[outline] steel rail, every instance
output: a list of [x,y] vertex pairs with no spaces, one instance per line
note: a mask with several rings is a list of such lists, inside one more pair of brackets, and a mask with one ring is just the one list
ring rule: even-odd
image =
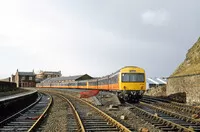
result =
[[[112,126],[117,128],[118,129],[123,132],[131,132],[131,130],[130,130],[126,127],[111,117],[102,111],[86,101],[79,98],[73,96],[66,93],[64,94],[54,91],[45,91],[47,92],[56,94],[61,95],[64,97],[65,96],[67,96],[76,100],[78,100],[87,105],[95,111],[101,116],[105,119],[104,120],[108,122],[108,124],[112,125]],[[73,111],[76,111],[74,112],[77,119],[78,123],[81,127],[80,130],[81,128],[82,132],[85,132],[85,129],[79,114],[76,110],[72,103],[70,103],[72,106],[69,107],[72,107],[73,106]],[[67,98],[68,101],[67,102],[69,101],[70,102]]]
[[63,97],[65,96],[59,93],[57,93],[57,94],[67,101],[67,102],[72,110],[79,125],[78,127],[78,131],[85,132],[85,129],[83,124],[78,113],[72,103],[65,97]]
[[28,109],[29,109],[36,104],[41,100],[41,95],[37,100],[25,108],[14,114],[5,119],[0,122],[0,126],[2,126],[7,123],[7,122],[13,118],[17,117],[19,115],[24,112]]
[[47,106],[43,113],[42,113],[36,121],[28,131],[29,132],[34,131],[35,128],[36,130],[36,128],[42,120],[44,118],[45,118],[46,115],[52,104],[53,100],[52,96],[48,94],[46,94],[50,97],[50,101]]
[[154,106],[152,104],[148,104],[143,102],[140,103],[146,106],[150,107],[164,113],[174,117],[178,118],[182,120],[185,120],[187,122],[194,123],[200,125],[200,121],[197,120],[183,115],[173,112],[165,110],[165,109]]
[[168,108],[173,109],[177,111],[181,111],[182,113],[186,114],[191,117],[193,114],[198,114],[200,111],[198,112],[193,109],[190,109],[186,107],[182,107],[175,105],[172,103],[168,103],[160,102],[160,101],[156,103],[156,105]]
[[199,108],[192,106],[180,103],[178,103],[176,102],[163,99],[155,98],[157,97],[144,96],[142,100],[146,101],[147,100],[151,102],[159,102],[159,105],[165,106],[177,109],[178,110],[184,111],[190,114],[196,114],[200,113],[200,108]]
[[78,98],[75,98],[75,97],[68,94],[66,95],[69,96],[72,98],[77,99],[86,104],[92,108],[96,111],[107,121],[112,125],[117,128],[121,130],[119,131],[127,132],[131,132],[129,129],[114,119],[99,109],[86,101]]
[[153,114],[142,109],[135,106],[134,106],[130,109],[134,110],[135,114],[138,114],[140,117],[143,116],[143,118],[147,118],[150,119],[151,122],[155,122],[152,124],[156,124],[156,125],[161,127],[162,129],[162,126],[166,126],[171,128],[172,129],[178,129],[179,131],[192,132],[194,131],[192,130],[187,128],[173,122],[162,118],[154,115],[155,114]]
[[[47,110],[49,109],[51,104],[52,104],[52,97],[49,95],[42,94],[44,95],[42,95],[38,94],[40,95],[36,101],[30,105],[19,112],[8,118],[2,122],[1,121],[1,126],[0,131],[34,131],[39,124],[39,123],[46,115]],[[50,98],[50,100],[47,105],[47,101],[49,100]]]
[[171,103],[178,106],[182,107],[187,108],[187,110],[191,112],[196,114],[200,112],[200,108],[194,106],[186,105],[188,104],[183,104],[175,102],[172,101]]

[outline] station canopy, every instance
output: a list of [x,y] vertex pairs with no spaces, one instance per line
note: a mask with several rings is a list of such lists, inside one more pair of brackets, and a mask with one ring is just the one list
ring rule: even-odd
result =
[[156,85],[163,84],[167,84],[167,79],[165,78],[147,78],[146,80],[148,84],[158,84]]

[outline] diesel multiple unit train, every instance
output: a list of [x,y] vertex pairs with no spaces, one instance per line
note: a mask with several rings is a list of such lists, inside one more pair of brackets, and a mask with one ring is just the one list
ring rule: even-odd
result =
[[134,66],[127,66],[125,67],[124,67],[114,73],[110,74],[110,75],[99,78],[86,80],[77,81],[67,82],[54,82],[48,81],[46,82],[44,81],[38,84],[37,83],[37,87],[44,88],[66,88],[79,89],[83,89],[94,90],[94,89],[111,91],[116,92],[118,96],[120,99],[121,100],[129,102],[138,102],[142,97],[146,89],[146,83],[145,72],[142,68]]

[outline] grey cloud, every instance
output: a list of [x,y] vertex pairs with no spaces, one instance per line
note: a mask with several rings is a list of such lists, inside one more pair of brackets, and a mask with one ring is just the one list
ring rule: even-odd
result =
[[[47,48],[55,49],[56,59],[60,57],[59,61],[64,69],[65,68],[75,62],[76,65],[82,65],[81,69],[76,66],[78,70],[90,71],[90,73],[96,76],[104,75],[110,71],[116,70],[122,66],[127,65],[137,65],[145,68],[149,76],[169,76],[178,65],[184,58],[187,51],[197,39],[200,35],[199,24],[200,23],[199,10],[200,1],[196,0],[185,1],[179,0],[174,1],[174,0],[163,1],[159,0],[142,0],[138,1],[134,0],[82,0],[58,0],[54,1],[48,1],[44,2],[38,6],[39,1],[31,3],[27,2],[28,6],[22,10],[29,20],[38,23],[42,27],[49,28],[48,32],[53,32],[51,37],[47,37],[48,41],[41,42],[42,44],[46,42]],[[164,11],[167,17],[166,22],[161,13],[151,18],[152,20],[145,24],[141,16],[147,11],[154,12]],[[59,27],[58,34],[59,36],[53,35]],[[70,28],[70,24],[74,24],[76,27]],[[49,53],[47,55],[53,58],[54,56]],[[42,64],[42,59],[46,59],[43,56],[40,61]],[[51,60],[47,64],[52,65]],[[79,33],[75,32],[81,29]],[[65,64],[61,62],[64,60]],[[161,17],[158,20],[157,17]]]
[[[102,28],[106,31],[112,32],[116,37],[120,37],[126,39],[132,40],[137,39],[143,42],[143,44],[129,43],[129,48],[132,45],[139,47],[142,45],[148,47],[148,48],[140,50],[146,52],[143,57],[139,54],[142,52],[134,52],[133,55],[138,55],[139,59],[133,60],[147,68],[151,76],[152,75],[170,75],[173,71],[183,59],[187,51],[192,45],[200,35],[199,25],[200,21],[199,13],[200,14],[199,8],[200,2],[196,0],[190,1],[184,1],[180,0],[174,1],[173,0],[167,1],[161,1],[157,0],[151,1],[134,1],[130,0],[124,1],[92,1],[82,3],[75,6],[81,11],[77,13],[85,16],[90,23],[95,27]],[[168,23],[165,25],[156,27],[151,25],[146,25],[142,22],[141,15],[148,10],[156,11],[157,10],[164,10],[168,13],[169,17]],[[130,57],[126,62],[122,56],[121,56],[118,61],[123,61],[125,63],[132,61]],[[124,52],[128,52],[124,54],[124,57],[132,55],[128,53],[130,49],[125,48]],[[111,51],[116,55],[115,51]]]
[[[198,18],[200,1],[195,0],[191,1],[183,1],[179,0],[175,1],[172,0],[168,1],[161,1],[157,0],[151,1],[146,0],[138,1],[127,0],[125,1],[114,0],[112,1],[98,1],[76,2],[71,5],[74,9],[76,13],[83,15],[91,20],[91,23],[98,27],[103,28],[108,31],[110,31],[117,35],[130,38],[139,38],[142,40],[162,42],[163,41],[167,41],[171,42],[175,40],[176,41],[180,40],[180,36],[183,39],[190,35],[191,33],[195,35],[192,35],[193,39],[197,37],[195,36],[200,33],[197,27],[200,20],[200,16]],[[142,24],[141,17],[142,13],[149,10],[160,10],[164,9],[168,12],[170,16],[170,20],[168,25],[163,27],[155,27],[144,25]]]

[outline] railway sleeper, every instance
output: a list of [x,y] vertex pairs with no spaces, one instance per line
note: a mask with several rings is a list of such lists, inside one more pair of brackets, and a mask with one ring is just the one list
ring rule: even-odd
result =
[[96,131],[94,132],[100,131],[98,132],[106,131],[111,132],[109,131],[114,131],[118,132],[120,131],[116,128],[88,128],[90,129],[86,129],[86,131],[92,131],[90,132]]
[[156,109],[158,111],[163,113],[174,117],[179,119],[184,120],[187,122],[193,123],[200,124],[200,121],[196,120],[192,118],[187,117],[173,112],[167,111],[161,108],[154,106],[150,104],[143,103],[141,104],[151,108]]
[[[164,119],[163,119],[160,117],[158,117],[154,115],[143,110],[142,109],[135,106],[131,109],[137,114],[137,113],[141,113],[138,115],[142,115],[142,116],[145,120],[147,118],[152,119],[150,121],[153,125],[152,120],[158,122],[159,124],[159,122],[166,125],[167,126],[172,128],[173,129],[177,129],[183,131],[184,130],[189,131],[188,128],[184,127],[181,126],[170,121],[168,121]],[[138,112],[139,111],[141,112]]]
[[6,131],[4,132],[8,131],[9,132],[16,131],[27,131],[27,128],[16,128],[18,129],[14,128],[0,128],[0,131],[2,132]]

